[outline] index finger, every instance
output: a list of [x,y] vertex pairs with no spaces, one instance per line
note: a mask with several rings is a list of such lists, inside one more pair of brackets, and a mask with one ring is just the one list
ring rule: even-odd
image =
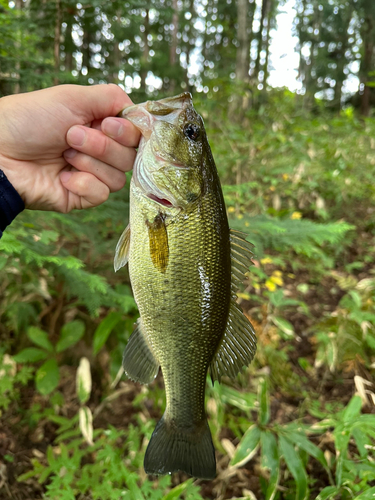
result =
[[122,118],[114,117],[108,117],[103,120],[101,124],[101,129],[104,134],[110,137],[122,145],[129,147],[138,147],[141,135],[139,130],[128,120]]

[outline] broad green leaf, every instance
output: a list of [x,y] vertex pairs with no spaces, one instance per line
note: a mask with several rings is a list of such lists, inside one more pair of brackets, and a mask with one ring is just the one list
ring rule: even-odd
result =
[[237,447],[234,455],[230,463],[232,466],[236,465],[240,467],[248,462],[254,455],[256,451],[259,444],[260,438],[261,433],[259,427],[253,425],[246,431],[240,442]]
[[375,487],[373,487],[355,497],[355,500],[374,500],[375,496]]
[[287,438],[295,444],[301,449],[305,451],[310,455],[317,459],[323,466],[323,467],[328,468],[328,465],[324,455],[323,451],[310,441],[305,434],[296,430],[288,430],[287,434]]
[[14,356],[14,360],[19,363],[35,362],[43,360],[47,358],[48,354],[45,350],[36,348],[26,348],[18,353],[18,354]]
[[36,386],[38,391],[43,395],[47,395],[53,391],[57,387],[59,380],[59,369],[57,363],[55,359],[49,359],[40,367],[36,373]]
[[48,337],[48,334],[44,331],[36,327],[29,327],[27,331],[27,335],[32,342],[40,347],[44,348],[45,349],[49,352],[53,352],[53,346]]
[[94,334],[93,345],[93,349],[95,356],[104,345],[113,329],[121,319],[122,315],[117,312],[111,312],[103,319],[97,328]]
[[269,379],[265,378],[260,381],[259,390],[259,421],[261,425],[265,425],[269,422],[270,414],[270,406],[268,388],[268,380]]
[[286,438],[282,434],[279,437],[279,444],[280,454],[283,455],[287,466],[294,478],[296,482],[297,489],[296,494],[296,500],[303,500],[307,497],[308,491],[307,474],[301,459],[298,453],[295,449],[292,443]]
[[365,446],[369,444],[370,440],[366,433],[362,431],[363,430],[359,427],[354,427],[352,430],[352,436],[353,436],[357,446],[361,458],[366,458],[368,454],[368,450]]
[[338,424],[333,433],[335,442],[337,460],[336,463],[336,484],[341,487],[342,481],[342,477],[343,465],[346,454],[347,449],[349,442],[351,433],[349,429],[343,423]]
[[269,469],[270,473],[270,477],[266,493],[265,500],[273,500],[276,494],[279,482],[280,462],[276,438],[270,431],[263,431],[260,436],[261,450],[261,463],[262,467]]
[[188,487],[193,483],[194,479],[190,479],[178,485],[171,490],[165,495],[163,496],[162,500],[178,500]]
[[328,486],[326,487],[320,491],[319,495],[317,496],[315,500],[334,500],[340,491],[340,489],[335,486]]
[[287,335],[289,336],[293,336],[294,334],[294,329],[291,323],[287,320],[283,318],[273,316],[272,319],[273,323],[283,332]]
[[74,321],[67,323],[62,327],[59,340],[56,345],[56,351],[61,352],[76,344],[83,336],[85,332],[85,323],[79,320],[74,320]]
[[362,403],[361,397],[356,395],[351,398],[351,399],[344,411],[343,416],[343,422],[347,423],[351,422],[359,416],[361,411]]

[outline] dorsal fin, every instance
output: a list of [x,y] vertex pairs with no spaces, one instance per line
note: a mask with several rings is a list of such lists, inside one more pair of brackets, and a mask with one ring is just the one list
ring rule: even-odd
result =
[[231,286],[231,301],[229,314],[225,332],[214,357],[210,365],[210,374],[213,382],[216,380],[220,381],[221,377],[225,375],[234,378],[244,366],[248,366],[254,357],[256,350],[256,336],[253,327],[236,302],[237,297],[236,293],[244,278],[245,273],[249,271],[249,267],[252,263],[253,252],[252,251],[253,245],[247,241],[245,233],[230,229],[232,279]]
[[246,233],[236,230],[230,229],[231,260],[232,278],[231,285],[232,297],[235,301],[237,297],[236,292],[238,291],[239,285],[244,281],[245,273],[249,271],[249,267],[253,264],[251,259],[254,255],[252,250],[254,245],[246,240]]

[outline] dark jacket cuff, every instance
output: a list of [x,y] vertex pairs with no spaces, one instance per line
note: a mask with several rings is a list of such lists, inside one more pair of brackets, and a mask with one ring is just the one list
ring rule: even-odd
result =
[[18,193],[9,181],[2,170],[0,168],[0,238],[5,228],[10,224],[19,213],[23,211],[25,207],[24,203],[22,199]]

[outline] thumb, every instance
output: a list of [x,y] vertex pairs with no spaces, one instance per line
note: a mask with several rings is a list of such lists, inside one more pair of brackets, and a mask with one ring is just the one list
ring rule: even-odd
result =
[[89,123],[95,120],[99,120],[111,116],[115,116],[125,107],[133,104],[128,95],[118,86],[114,84],[100,84],[91,86],[63,85],[56,88],[65,93],[63,97],[69,97],[70,108],[72,104],[76,107],[76,112],[80,114],[83,118],[85,123]]

